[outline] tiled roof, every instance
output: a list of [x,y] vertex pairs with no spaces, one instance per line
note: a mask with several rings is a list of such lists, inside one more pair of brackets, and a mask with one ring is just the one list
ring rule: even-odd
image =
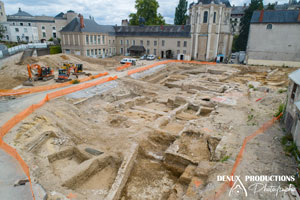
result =
[[17,13],[12,15],[13,16],[33,16],[31,15],[30,14],[26,12],[21,10],[21,9],[20,7]]
[[196,5],[200,3],[205,4],[212,4],[210,3],[218,4],[222,3],[226,5],[226,7],[231,7],[231,5],[229,1],[230,0],[198,0],[198,2],[196,3],[191,3],[190,6],[191,7],[196,4]]
[[260,21],[261,11],[254,11],[253,15],[252,16],[251,23],[300,23],[300,22],[298,19],[300,10],[264,10],[263,12],[263,16],[262,21]]
[[159,26],[120,26],[114,27],[116,31],[116,35],[119,36],[153,36],[172,37],[190,37],[190,32],[191,26],[189,25],[168,25],[166,26],[163,25]]
[[70,23],[61,30],[61,32],[81,32],[100,33],[107,33],[114,34],[115,32],[115,31],[112,25],[101,25],[97,24],[94,20],[90,19],[84,19],[84,25],[85,27],[81,29],[80,27],[80,23],[79,18],[74,18]]

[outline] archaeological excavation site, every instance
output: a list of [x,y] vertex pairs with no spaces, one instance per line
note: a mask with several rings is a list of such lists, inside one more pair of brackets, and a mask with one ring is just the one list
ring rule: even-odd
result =
[[[161,61],[137,61],[136,65],[131,65],[117,69],[120,60],[108,58],[103,60],[59,54],[27,60],[22,64],[10,64],[13,66],[0,69],[1,83],[8,83],[0,89],[1,135],[3,143],[16,151],[0,149],[1,153],[8,152],[16,159],[14,166],[19,169],[18,179],[14,179],[11,184],[19,184],[13,188],[23,190],[24,199],[40,199],[61,200],[65,199],[92,200],[167,200],[228,199],[244,199],[244,197],[233,198],[232,193],[233,183],[227,180],[219,180],[221,176],[292,175],[296,174],[296,160],[286,152],[281,142],[285,134],[278,111],[279,106],[286,103],[289,83],[288,75],[297,69],[293,68],[270,67],[193,62]],[[90,80],[55,88],[48,88],[54,84],[66,84],[57,83],[53,80],[42,82],[36,81],[33,86],[21,86],[27,77],[26,65],[36,63],[44,64],[51,61],[50,65],[58,67],[63,62],[81,63],[89,76],[80,75],[78,79],[91,76]],[[297,199],[290,193],[256,193],[248,190],[248,198],[255,199]],[[273,182],[281,187],[288,186],[287,182]],[[243,182],[243,187],[248,188],[252,182]],[[33,88],[41,88],[37,93]],[[95,76],[105,72],[102,77]],[[19,68],[19,73],[13,73]]]

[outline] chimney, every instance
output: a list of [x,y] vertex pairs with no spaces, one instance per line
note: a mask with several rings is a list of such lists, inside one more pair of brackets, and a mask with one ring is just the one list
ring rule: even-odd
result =
[[80,14],[78,15],[80,19],[80,27],[81,29],[85,27],[84,23],[84,19],[82,15]]
[[127,19],[123,19],[121,25],[124,26],[128,26],[129,24],[128,20]]
[[264,10],[261,10],[259,20],[259,22],[262,22],[263,20],[264,14]]

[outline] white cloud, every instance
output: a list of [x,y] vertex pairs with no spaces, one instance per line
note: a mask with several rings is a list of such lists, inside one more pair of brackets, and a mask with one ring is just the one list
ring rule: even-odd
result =
[[[61,12],[65,12],[69,10],[74,10],[75,12],[83,14],[87,19],[90,15],[94,17],[96,21],[100,24],[108,24],[112,25],[116,24],[120,25],[122,19],[128,18],[129,14],[135,11],[134,4],[135,6],[135,0],[92,0],[51,0],[3,0],[5,4],[6,14],[13,14],[17,12],[19,7],[23,10],[33,15],[43,15],[54,16]],[[174,21],[175,9],[179,1],[180,0],[158,0],[160,6],[158,10],[164,17],[167,23],[172,24]],[[232,0],[230,4],[240,5],[251,2],[249,0]],[[276,2],[274,0],[265,0],[264,4]],[[279,0],[278,3],[286,3],[288,0]],[[193,0],[189,0],[189,3],[193,3]],[[198,0],[194,0],[195,3]]]

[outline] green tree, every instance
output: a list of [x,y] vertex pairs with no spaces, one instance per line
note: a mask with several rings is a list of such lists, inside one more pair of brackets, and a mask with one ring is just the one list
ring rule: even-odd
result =
[[273,3],[274,4],[269,3],[266,9],[267,10],[275,10],[275,5],[277,4]]
[[249,32],[252,15],[255,10],[261,10],[264,8],[263,5],[263,0],[251,0],[251,2],[249,6],[245,11],[245,15],[241,18],[241,26],[240,33],[234,45],[235,45],[234,48],[236,51],[245,51],[247,46]]
[[4,37],[5,30],[3,25],[1,23],[0,26],[0,39],[3,39]]
[[129,24],[132,25],[139,25],[139,20],[140,18],[144,18],[145,20],[145,25],[160,25],[165,24],[165,21],[162,15],[157,12],[159,5],[157,1],[155,0],[136,0],[135,5],[135,7],[137,11],[136,13],[131,13],[129,16]]
[[188,2],[185,0],[179,0],[179,3],[177,7],[176,7],[174,23],[176,25],[184,25],[186,24],[186,20],[188,16],[187,17],[187,12]]

